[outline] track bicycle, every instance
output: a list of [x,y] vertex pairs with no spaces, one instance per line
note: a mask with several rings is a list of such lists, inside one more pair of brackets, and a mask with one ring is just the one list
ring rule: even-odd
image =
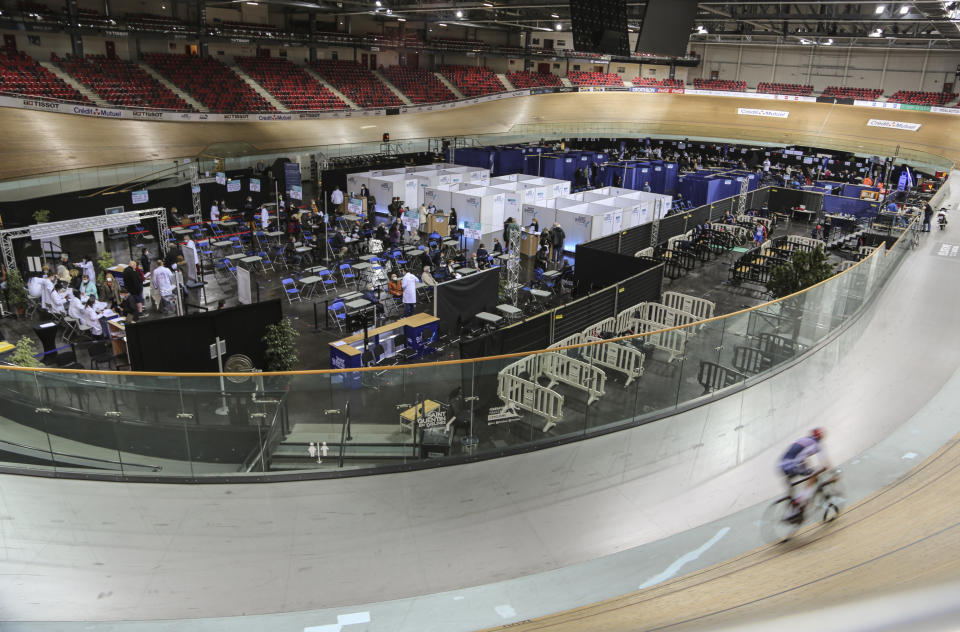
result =
[[803,484],[814,476],[820,476],[814,494],[803,509],[793,517],[788,517],[793,511],[793,495],[789,494],[777,499],[764,511],[761,526],[764,538],[768,542],[781,542],[789,540],[805,523],[828,523],[836,519],[844,503],[844,499],[839,484],[840,471],[836,470],[829,474],[825,470],[816,473],[792,483],[791,487]]

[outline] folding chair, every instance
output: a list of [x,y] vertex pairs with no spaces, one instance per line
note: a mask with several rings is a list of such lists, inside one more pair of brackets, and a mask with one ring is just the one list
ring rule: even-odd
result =
[[263,251],[257,253],[261,260],[261,266],[264,272],[268,269],[272,271],[274,270],[273,263],[269,257],[267,252]]
[[291,303],[295,300],[300,302],[302,299],[299,288],[297,288],[295,280],[292,278],[286,278],[281,281],[284,292],[289,303]]
[[236,278],[236,268],[229,259],[223,258],[219,264],[217,264],[217,270],[225,271],[235,278]]
[[329,292],[330,290],[335,289],[336,281],[332,273],[328,270],[317,271],[317,275],[321,280],[320,285],[322,285],[325,294]]
[[338,328],[342,333],[347,316],[345,306],[342,300],[338,300],[328,306],[328,310]]
[[357,283],[356,275],[353,271],[349,263],[343,263],[338,268],[340,272],[341,280],[345,286],[352,284],[356,289]]

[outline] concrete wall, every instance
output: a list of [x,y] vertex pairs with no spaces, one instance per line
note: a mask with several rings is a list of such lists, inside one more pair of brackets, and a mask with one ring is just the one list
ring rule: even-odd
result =
[[712,71],[718,71],[720,78],[744,80],[751,89],[763,81],[809,84],[818,92],[830,85],[873,88],[882,87],[888,96],[899,90],[914,90],[941,91],[944,82],[953,82],[960,57],[956,52],[934,51],[907,51],[900,49],[854,49],[831,46],[767,46],[711,44],[698,43],[690,46],[690,50],[699,53],[702,58],[701,67],[691,70],[690,77],[710,78]]

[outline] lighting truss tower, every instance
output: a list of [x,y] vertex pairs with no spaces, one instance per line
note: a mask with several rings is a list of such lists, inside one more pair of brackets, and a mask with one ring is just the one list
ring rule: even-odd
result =
[[519,287],[520,265],[520,258],[518,252],[520,240],[520,230],[518,224],[512,223],[508,232],[508,243],[507,247],[510,254],[506,264],[507,293],[510,299],[510,303],[516,306]]
[[202,213],[200,193],[199,182],[199,162],[195,160],[190,164],[190,178],[193,213],[194,221],[201,221],[202,217]]
[[740,192],[738,197],[737,206],[738,210],[737,215],[744,215],[746,211],[746,206],[748,187],[748,179],[745,177],[740,177]]

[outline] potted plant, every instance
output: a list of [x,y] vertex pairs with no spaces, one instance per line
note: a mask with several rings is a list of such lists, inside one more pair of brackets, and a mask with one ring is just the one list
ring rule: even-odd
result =
[[48,222],[51,212],[50,210],[42,209],[38,209],[33,214],[33,218],[36,223],[44,223]]
[[18,316],[22,316],[29,301],[29,297],[24,283],[22,277],[17,269],[12,269],[7,271],[7,292],[8,302],[11,307],[16,309]]
[[10,355],[10,362],[17,366],[26,367],[36,367],[40,365],[40,361],[36,358],[37,350],[32,340],[26,336],[21,336],[17,342],[14,352]]
[[101,287],[105,281],[105,274],[107,270],[115,265],[115,261],[111,253],[107,251],[105,251],[99,255],[96,262],[97,264],[97,273],[96,283]]
[[265,346],[265,355],[268,371],[286,371],[293,370],[298,359],[295,341],[300,334],[293,328],[289,318],[283,318],[280,322],[267,326],[262,341]]

